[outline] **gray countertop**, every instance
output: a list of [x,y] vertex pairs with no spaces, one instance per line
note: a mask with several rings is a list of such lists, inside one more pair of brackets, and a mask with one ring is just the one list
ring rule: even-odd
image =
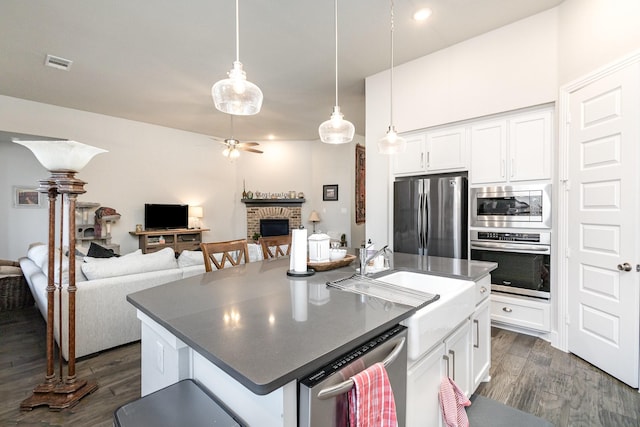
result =
[[[326,282],[347,277],[354,273],[357,261],[348,267],[317,273],[311,277],[293,278],[286,275],[289,264],[288,258],[253,263],[195,276],[128,295],[128,301],[159,324],[256,394],[267,394],[295,379],[301,378],[390,328],[414,313],[414,308],[373,299],[327,287]],[[394,254],[393,268],[421,271],[465,279],[476,280],[489,273],[495,266],[489,263],[401,254]]]

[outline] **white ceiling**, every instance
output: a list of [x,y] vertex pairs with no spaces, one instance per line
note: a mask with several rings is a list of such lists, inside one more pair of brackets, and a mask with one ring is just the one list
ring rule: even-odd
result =
[[[222,137],[229,136],[230,118],[214,108],[210,92],[212,84],[225,77],[235,58],[235,0],[120,0],[98,1],[74,0],[2,0],[0,7],[0,94]],[[236,138],[264,140],[270,133],[280,140],[313,140],[318,138],[317,126],[328,118],[335,103],[334,44],[334,2],[330,0],[240,0],[240,58],[249,79],[260,87],[264,94],[263,109],[258,115],[237,118],[234,125]],[[563,0],[395,0],[395,61],[398,65],[558,5]],[[339,27],[339,104],[346,118],[355,124],[357,133],[364,135],[364,78],[389,68],[389,0],[341,0],[338,5]],[[47,53],[74,61],[68,72],[44,67]],[[430,6],[433,16],[423,24],[412,21],[411,15],[419,6]]]

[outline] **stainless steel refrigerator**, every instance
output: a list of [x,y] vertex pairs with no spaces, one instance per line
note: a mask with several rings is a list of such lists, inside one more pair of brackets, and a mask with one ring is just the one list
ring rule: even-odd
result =
[[394,182],[394,251],[414,254],[464,259],[468,258],[467,242],[468,238],[468,185],[466,175],[454,175],[448,174],[414,178],[400,178]]

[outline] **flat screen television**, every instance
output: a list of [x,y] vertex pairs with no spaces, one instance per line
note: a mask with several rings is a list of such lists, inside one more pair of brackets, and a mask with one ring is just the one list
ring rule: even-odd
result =
[[145,204],[145,230],[170,229],[188,228],[188,205],[178,204]]

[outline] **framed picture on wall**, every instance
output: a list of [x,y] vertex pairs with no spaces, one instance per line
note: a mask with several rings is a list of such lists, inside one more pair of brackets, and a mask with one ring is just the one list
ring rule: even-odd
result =
[[41,202],[40,193],[38,192],[36,187],[30,186],[14,186],[14,206],[21,208],[38,208],[42,206]]
[[338,185],[323,185],[323,201],[337,201],[338,199]]

